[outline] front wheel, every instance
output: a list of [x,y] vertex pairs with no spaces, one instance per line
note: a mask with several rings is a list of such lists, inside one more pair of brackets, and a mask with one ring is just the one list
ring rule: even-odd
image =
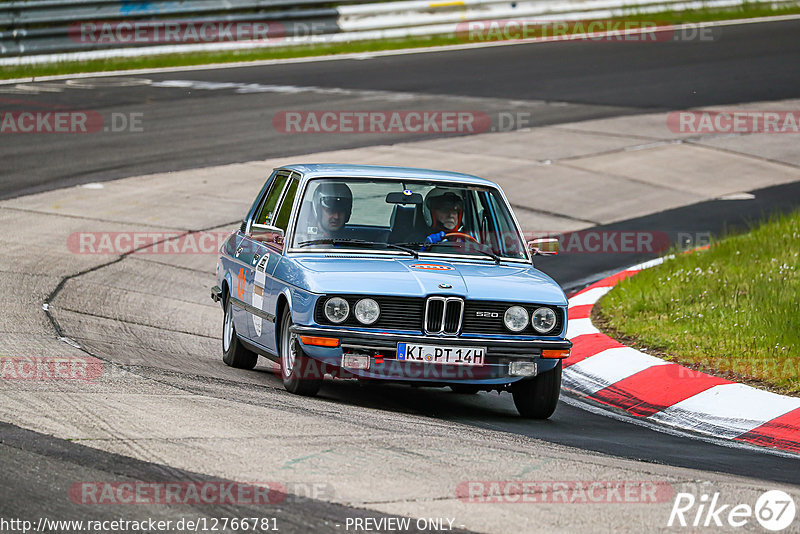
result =
[[235,368],[246,369],[253,369],[257,363],[258,355],[244,347],[239,340],[234,326],[232,308],[230,297],[225,302],[222,339],[223,341],[223,362],[227,365]]
[[562,363],[560,360],[555,368],[531,379],[518,381],[510,385],[515,405],[522,417],[534,419],[547,419],[553,414],[556,408],[560,393],[562,373]]
[[292,325],[291,315],[287,307],[283,314],[281,322],[280,353],[281,377],[286,390],[295,394],[307,396],[316,396],[323,382],[324,372],[320,363],[306,355],[298,344],[296,335],[289,330]]

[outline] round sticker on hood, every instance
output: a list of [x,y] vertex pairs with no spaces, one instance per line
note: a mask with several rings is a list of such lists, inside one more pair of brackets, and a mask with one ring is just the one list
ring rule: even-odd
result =
[[438,264],[417,263],[409,266],[415,269],[444,271],[447,270],[453,270],[453,267]]

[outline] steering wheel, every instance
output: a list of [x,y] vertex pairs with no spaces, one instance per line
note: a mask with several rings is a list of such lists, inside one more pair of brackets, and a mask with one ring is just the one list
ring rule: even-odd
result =
[[455,237],[459,237],[468,239],[474,242],[475,243],[480,245],[481,243],[477,241],[474,237],[468,234],[460,232],[449,232],[451,233],[446,233],[444,237],[446,238]]

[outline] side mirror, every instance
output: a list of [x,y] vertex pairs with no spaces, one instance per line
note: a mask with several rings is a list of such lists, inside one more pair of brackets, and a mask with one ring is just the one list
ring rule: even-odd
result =
[[559,242],[557,238],[538,238],[528,242],[528,246],[532,255],[540,255],[544,256],[551,255],[557,255],[559,251]]
[[271,226],[259,224],[252,224],[250,237],[254,240],[267,244],[272,244],[283,245],[284,239],[284,231],[279,228]]

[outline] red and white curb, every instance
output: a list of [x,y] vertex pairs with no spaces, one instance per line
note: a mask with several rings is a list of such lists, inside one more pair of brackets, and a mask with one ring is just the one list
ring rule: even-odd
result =
[[574,343],[570,357],[564,361],[564,388],[590,400],[622,410],[637,418],[709,436],[754,444],[800,454],[800,398],[783,396],[689,369],[633,349],[601,333],[591,322],[591,311],[595,303],[620,281],[644,269],[663,262],[663,258],[631,267],[601,280],[576,293],[569,301],[568,338]]

